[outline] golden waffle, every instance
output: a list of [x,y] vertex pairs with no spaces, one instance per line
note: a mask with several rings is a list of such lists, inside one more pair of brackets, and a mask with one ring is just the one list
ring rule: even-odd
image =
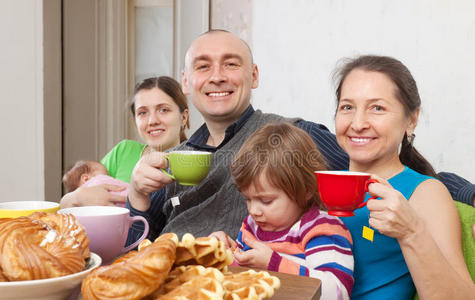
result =
[[[226,248],[224,244],[213,237],[194,238],[191,234],[185,234],[180,242],[175,234],[169,233],[160,236],[153,243],[146,239],[139,244],[138,251],[132,251],[114,262],[109,268],[103,268],[103,276],[100,276],[99,271],[93,271],[83,283],[83,292],[94,292],[85,297],[85,300],[92,299],[107,299],[117,297],[121,299],[136,299],[140,298],[160,300],[203,300],[224,299],[228,300],[249,299],[264,299],[272,296],[274,292],[280,285],[279,279],[264,271],[258,272],[251,270],[235,274],[230,273],[226,275],[221,274],[233,260],[232,252]],[[141,281],[139,274],[132,274],[123,280],[116,273],[125,273],[126,269],[141,270],[144,266],[136,266],[145,261],[137,257],[152,251],[160,240],[171,240],[176,247],[176,258],[172,270],[167,274],[166,270],[159,275],[160,280],[147,284],[148,289],[153,286],[155,290],[152,294],[150,289],[146,290],[138,284],[137,280]],[[160,258],[163,256],[155,253],[153,258]],[[95,285],[97,290],[90,289],[90,285]],[[104,286],[104,290],[100,290],[100,286]]]
[[280,287],[280,281],[276,276],[271,276],[268,272],[264,271],[257,272],[253,270],[249,270],[241,273],[232,273],[226,274],[223,282],[223,286],[225,290],[224,300],[265,299],[274,296],[274,291]]
[[155,297],[165,294],[170,292],[181,285],[197,277],[209,277],[221,282],[224,280],[224,275],[218,269],[210,267],[206,268],[200,265],[190,265],[188,266],[180,266],[172,270],[168,275],[161,287],[154,294]]
[[156,300],[223,300],[224,290],[222,284],[218,280],[211,277],[201,276],[192,278],[190,281],[188,281],[182,284],[170,292],[155,299]]
[[213,267],[224,271],[233,261],[233,256],[231,250],[227,249],[223,242],[219,241],[214,237],[202,237],[196,238],[188,233],[183,236],[182,241],[178,243],[176,257],[175,266],[188,265],[201,265],[207,267]]

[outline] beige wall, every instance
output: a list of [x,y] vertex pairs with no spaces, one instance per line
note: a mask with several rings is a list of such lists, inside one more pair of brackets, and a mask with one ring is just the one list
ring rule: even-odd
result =
[[437,171],[452,171],[475,183],[475,135],[475,77],[473,71],[475,67],[475,1],[439,1],[423,0],[377,1],[373,0],[359,1],[312,1],[260,0],[253,1],[252,14],[253,23],[252,32],[254,58],[260,73],[259,88],[254,91],[253,103],[256,108],[293,117],[298,116],[334,127],[335,99],[331,75],[338,59],[363,54],[376,54],[394,56],[407,65],[416,79],[422,100],[422,111],[416,131],[415,147],[434,165]]
[[[200,34],[208,30],[209,28],[209,0],[177,0],[175,3],[176,16],[175,27],[176,32],[175,45],[175,72],[174,77],[181,83],[181,72],[184,66],[184,58],[186,51],[193,40]],[[201,115],[194,106],[190,98],[188,98],[190,111],[190,121],[191,129],[186,132],[188,137],[203,124],[203,119]]]
[[211,16],[210,20],[212,29],[225,29],[237,35],[245,41],[246,41],[252,50],[252,24],[253,26],[252,17],[252,0],[242,0],[238,1],[222,0],[211,0],[210,13]]
[[0,85],[1,99],[0,122],[1,132],[0,163],[1,167],[0,178],[0,201],[33,200],[44,200],[44,176],[43,105],[43,53],[42,42],[43,28],[42,1],[16,0],[2,0],[0,4]]
[[[371,30],[382,27],[364,23],[360,33],[370,32],[369,36],[352,35],[352,30],[343,35],[345,28],[353,28],[344,21],[330,30],[318,22],[334,23],[328,12],[335,12],[328,2],[317,5],[310,1],[290,5],[284,1],[265,1],[261,0],[244,9],[233,15],[212,23],[219,27],[228,25],[240,35],[252,23],[252,30],[248,32],[261,75],[260,88],[254,91],[254,107],[291,116],[297,115],[332,126],[333,99],[328,76],[337,58],[357,49],[361,52],[382,52],[402,58],[409,66],[419,80],[424,109],[417,135],[416,145],[434,163],[438,170],[454,171],[470,180],[474,180],[472,166],[475,150],[472,136],[475,129],[473,114],[475,107],[470,100],[475,91],[469,65],[474,66],[472,51],[474,44],[469,33],[473,31],[473,20],[468,13],[474,4],[464,4],[468,7],[452,7],[454,13],[451,19],[455,31],[449,31],[442,21],[432,22],[430,20],[443,20],[444,8],[440,3],[420,11],[421,18],[412,19],[411,23],[422,27],[418,36],[407,35],[416,42],[399,43],[398,39],[378,41],[371,45]],[[61,186],[61,76],[60,30],[60,0],[1,0],[0,5],[0,143],[0,202],[20,200],[42,200],[59,201]],[[209,1],[177,0],[176,12],[181,21],[175,24],[178,37],[175,42],[177,71],[181,69],[184,52],[190,41],[208,26],[206,8]],[[315,58],[304,63],[296,63],[288,53],[299,53],[300,57]],[[192,118],[195,128],[202,123],[197,112]],[[441,31],[449,41],[439,48]],[[346,1],[348,7],[343,11],[350,17],[354,8]],[[230,25],[236,20],[246,21],[236,28]],[[384,24],[387,16],[378,14],[379,23]],[[116,5],[118,1],[102,0],[104,4]],[[108,127],[101,124],[100,128],[120,128],[114,123]],[[227,6],[215,6],[214,10],[227,10]],[[432,64],[447,53],[449,58]],[[404,6],[410,8],[412,1],[404,1]],[[353,44],[336,47],[345,41]],[[384,30],[397,31],[392,25]],[[214,6],[224,1],[213,1]],[[308,36],[321,36],[310,40]],[[307,107],[296,111],[294,107]],[[109,94],[114,99],[115,90]],[[366,42],[373,47],[364,47]],[[120,66],[116,61],[111,66]],[[318,57],[314,53],[325,53]],[[117,138],[114,133],[108,137]],[[197,21],[201,26],[193,26]],[[111,115],[121,115],[114,111]],[[178,71],[174,76],[179,78]]]

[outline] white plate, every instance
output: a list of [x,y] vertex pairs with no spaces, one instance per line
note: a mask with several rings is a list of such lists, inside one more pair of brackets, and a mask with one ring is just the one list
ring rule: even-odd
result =
[[73,292],[81,284],[83,279],[87,276],[90,271],[101,265],[102,259],[96,254],[92,252],[87,267],[85,271],[60,277],[45,279],[24,281],[0,282],[0,299],[3,300],[7,299],[38,300],[60,300],[67,299]]

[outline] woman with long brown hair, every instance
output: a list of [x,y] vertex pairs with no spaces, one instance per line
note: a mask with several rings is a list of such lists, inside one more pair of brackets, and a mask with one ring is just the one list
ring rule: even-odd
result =
[[[447,188],[437,179],[433,168],[414,147],[414,131],[417,124],[421,102],[416,83],[408,69],[399,61],[391,57],[366,55],[349,61],[337,73],[337,106],[335,118],[336,137],[339,144],[350,157],[349,170],[369,173],[380,182],[369,184],[369,195],[380,199],[368,201],[367,206],[355,211],[355,217],[341,218],[352,234],[354,245],[355,269],[355,283],[351,299],[412,299],[415,289],[421,299],[473,299],[475,288],[462,256],[460,222],[457,210]],[[369,240],[364,238],[364,231],[374,231],[374,237]]]

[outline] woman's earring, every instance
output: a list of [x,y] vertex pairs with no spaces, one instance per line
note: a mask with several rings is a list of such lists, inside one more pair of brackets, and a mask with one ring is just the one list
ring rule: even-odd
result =
[[409,135],[408,134],[407,140],[408,138],[408,142],[411,147],[413,146],[413,143],[415,138],[415,134],[413,133]]

